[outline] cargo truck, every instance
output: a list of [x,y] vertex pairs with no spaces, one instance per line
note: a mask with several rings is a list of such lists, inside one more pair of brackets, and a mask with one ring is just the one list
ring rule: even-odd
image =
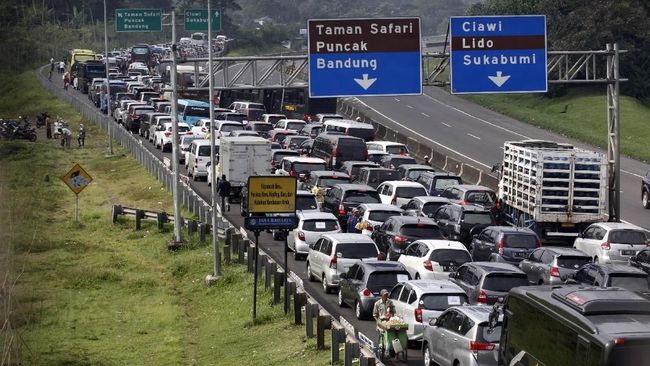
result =
[[526,140],[515,142],[505,142],[504,147],[504,157],[502,162],[498,193],[500,207],[503,219],[510,225],[530,228],[544,240],[563,238],[572,240],[590,224],[607,220],[607,164],[606,157],[599,153],[580,149],[568,144],[536,140]]
[[261,137],[250,136],[234,137],[227,137],[225,136],[220,139],[220,165],[219,174],[226,174],[226,178],[231,184],[231,202],[240,202],[242,189],[247,183],[249,176],[254,176],[271,175],[270,165],[271,157],[271,142]]

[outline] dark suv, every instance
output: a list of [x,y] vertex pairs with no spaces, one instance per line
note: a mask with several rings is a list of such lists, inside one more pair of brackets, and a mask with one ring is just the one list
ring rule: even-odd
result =
[[463,264],[456,272],[449,273],[450,280],[460,286],[467,293],[470,304],[493,304],[501,297],[505,297],[512,288],[520,286],[528,286],[528,280],[526,274],[517,267],[511,264],[506,263],[484,262],[471,262]]
[[593,286],[606,287],[619,287],[627,289],[631,291],[641,291],[646,293],[650,291],[650,282],[649,275],[643,271],[637,268],[631,266],[619,264],[606,264],[590,263],[582,266],[574,275],[569,276],[567,283],[571,284],[576,283]]
[[649,209],[650,209],[650,168],[646,173],[644,178],[642,178],[642,185],[641,189],[642,197],[642,204],[644,208]]
[[462,178],[458,176],[440,172],[423,172],[415,181],[423,185],[431,196],[437,196],[441,194],[444,190],[450,186],[463,184]]
[[338,171],[343,172],[349,175],[352,181],[356,180],[360,170],[365,167],[378,167],[375,163],[364,160],[350,160],[342,163],[338,170]]
[[358,173],[354,182],[360,184],[366,184],[376,189],[379,185],[385,181],[399,180],[399,174],[396,170],[380,167],[363,167],[358,169]]
[[411,279],[408,271],[401,263],[393,262],[370,260],[364,260],[356,263],[351,266],[346,273],[340,275],[338,298],[338,302],[339,306],[352,306],[355,310],[355,314],[358,319],[365,319],[371,317],[374,305],[379,298],[379,294],[382,289],[389,290],[399,282],[403,282]]
[[322,211],[332,213],[337,217],[342,228],[347,228],[347,222],[348,216],[352,209],[362,203],[381,203],[381,200],[376,190],[369,186],[356,184],[337,184],[328,190],[323,199]]
[[650,275],[650,249],[645,249],[640,251],[634,256],[629,259],[629,264],[634,267],[638,268],[644,271]]
[[419,164],[403,164],[398,167],[397,170],[400,175],[400,179],[408,181],[415,181],[419,178],[421,174],[428,172],[435,172],[434,168],[427,165]]
[[433,214],[432,218],[438,225],[443,233],[451,240],[461,241],[468,247],[473,235],[478,233],[486,227],[496,225],[494,217],[490,211],[482,207],[471,205],[463,206],[459,204],[450,203],[441,207]]
[[417,161],[413,157],[405,155],[395,154],[388,154],[390,155],[383,156],[381,162],[381,166],[392,169],[396,169],[402,165],[407,164],[417,164]]
[[470,246],[472,255],[475,261],[506,262],[516,264],[529,256],[532,251],[541,246],[540,240],[534,232],[527,228],[522,228],[507,226],[491,226],[484,229],[481,233],[474,236]]
[[379,248],[381,252],[386,253],[389,260],[397,260],[401,254],[413,241],[421,239],[444,239],[444,235],[434,221],[428,218],[405,216],[392,216],[385,221],[382,225],[374,228],[371,236]]

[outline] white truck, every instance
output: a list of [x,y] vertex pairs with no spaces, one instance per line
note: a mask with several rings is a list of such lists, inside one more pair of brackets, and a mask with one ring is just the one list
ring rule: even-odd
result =
[[219,177],[225,173],[227,179],[231,184],[231,202],[238,202],[241,198],[241,190],[248,183],[248,176],[271,175],[270,163],[271,159],[271,142],[261,137],[252,136],[230,137],[223,136],[220,140],[220,157],[218,173]]
[[499,185],[499,201],[502,217],[508,224],[533,229],[543,241],[556,237],[575,237],[591,223],[607,220],[607,158],[599,153],[580,149],[568,144],[536,140],[515,141],[504,143],[504,154]]

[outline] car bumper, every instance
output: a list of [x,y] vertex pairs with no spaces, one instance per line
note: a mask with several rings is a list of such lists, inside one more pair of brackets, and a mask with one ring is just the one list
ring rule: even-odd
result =
[[365,297],[360,299],[361,308],[363,313],[370,314],[371,316],[374,306],[374,304],[377,302],[378,298],[374,297]]
[[303,241],[299,240],[298,239],[295,243],[295,248],[294,251],[296,252],[294,253],[307,255],[309,252],[309,245]]

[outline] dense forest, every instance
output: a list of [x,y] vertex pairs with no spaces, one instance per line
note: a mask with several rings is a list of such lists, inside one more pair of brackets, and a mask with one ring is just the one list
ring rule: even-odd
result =
[[[212,0],[213,7],[222,11],[222,32],[238,40],[238,46],[260,48],[297,37],[301,28],[305,28],[307,19],[315,18],[403,16],[421,16],[424,35],[446,34],[449,16],[469,14],[476,15],[547,14],[548,44],[550,50],[570,50],[603,49],[606,43],[618,42],[621,48],[629,51],[621,60],[622,74],[631,80],[624,87],[627,93],[647,102],[650,98],[650,1],[645,0],[443,0],[231,0]],[[103,26],[104,0],[0,0],[0,40],[4,51],[0,55],[0,68],[17,72],[41,64],[51,57],[62,57],[69,48],[80,47],[103,49],[104,30]],[[109,47],[123,47],[138,42],[162,42],[171,40],[170,27],[165,27],[161,33],[115,33],[113,20],[115,8],[162,8],[164,12],[170,12],[173,3],[179,11],[189,7],[206,7],[206,0],[107,0]]]

